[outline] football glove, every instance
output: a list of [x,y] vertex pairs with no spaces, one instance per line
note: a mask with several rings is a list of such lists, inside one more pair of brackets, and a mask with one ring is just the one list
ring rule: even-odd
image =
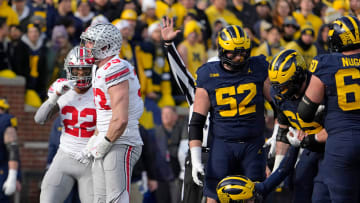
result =
[[271,137],[272,138],[269,138],[266,142],[263,147],[266,148],[264,147],[270,146],[270,149],[268,155],[269,158],[275,157],[276,151],[276,137],[278,133],[279,125],[277,122],[274,126],[273,133]]
[[192,170],[192,174],[193,180],[197,185],[202,186],[203,186],[203,183],[201,179],[200,181],[199,175],[202,176],[204,176],[204,167],[202,163],[201,162],[201,147],[192,147],[190,150],[191,154]]
[[74,88],[76,84],[76,80],[66,80],[62,81],[54,83],[53,87],[56,93],[56,94],[61,95],[62,95],[68,91],[69,89],[73,89]]
[[96,136],[92,136],[96,138],[92,138],[95,140],[89,140],[87,148],[91,149],[89,150],[92,156],[96,159],[98,159],[103,158],[110,149],[112,147],[112,143],[105,139],[105,137]]
[[[289,131],[286,136],[287,136],[287,138],[290,144],[295,147],[299,147],[301,142],[298,138],[298,130],[295,129],[291,127],[289,127]],[[291,135],[292,133],[292,137]]]
[[17,172],[17,170],[11,169],[9,169],[8,177],[7,178],[3,185],[3,190],[5,195],[9,196],[16,192],[16,188]]
[[85,148],[76,154],[75,153],[74,159],[78,161],[83,164],[86,164],[90,163],[92,155],[91,157],[91,154],[85,146]]

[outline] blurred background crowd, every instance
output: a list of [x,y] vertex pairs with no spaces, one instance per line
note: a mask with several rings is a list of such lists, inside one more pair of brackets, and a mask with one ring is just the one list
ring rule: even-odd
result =
[[[133,64],[141,84],[141,92],[145,105],[145,110],[140,122],[142,126],[142,134],[144,142],[144,161],[140,161],[141,169],[133,174],[134,183],[143,180],[142,170],[147,172],[147,188],[143,188],[143,181],[132,190],[144,194],[144,190],[159,191],[158,202],[170,202],[168,198],[175,202],[179,202],[178,198],[181,185],[178,181],[183,179],[183,169],[186,151],[180,146],[182,140],[187,140],[186,114],[187,110],[181,111],[177,107],[188,107],[185,99],[172,77],[160,33],[161,18],[166,16],[174,19],[176,29],[182,30],[175,41],[178,51],[190,73],[196,78],[196,70],[204,63],[217,55],[217,35],[222,28],[230,24],[241,25],[251,37],[252,56],[264,54],[269,63],[275,55],[284,48],[295,49],[303,55],[309,66],[314,56],[328,52],[327,36],[328,23],[343,15],[349,14],[360,16],[360,0],[208,0],[9,0],[0,0],[0,78],[14,78],[21,75],[26,79],[25,104],[38,108],[47,97],[47,90],[54,80],[65,75],[63,68],[65,56],[72,48],[80,43],[80,35],[89,25],[99,23],[112,23],[121,31],[123,38],[122,47],[119,55]],[[268,135],[272,132],[272,119],[269,119]],[[157,149],[152,149],[147,143],[157,142]],[[158,158],[150,156],[154,150],[158,150]],[[54,134],[60,128],[54,122]],[[157,164],[150,164],[153,159],[158,159]]]

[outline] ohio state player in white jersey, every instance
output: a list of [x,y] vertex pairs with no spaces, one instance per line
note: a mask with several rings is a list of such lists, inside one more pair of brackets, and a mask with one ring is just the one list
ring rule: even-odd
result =
[[134,146],[137,145],[142,145],[142,141],[138,130],[139,120],[143,112],[143,102],[139,91],[140,85],[133,66],[128,62],[119,58],[120,57],[116,56],[100,68],[96,69],[94,67],[92,75],[94,79],[92,83],[95,98],[94,99],[97,111],[97,124],[96,124],[99,134],[105,136],[108,130],[111,118],[112,118],[112,110],[110,102],[110,96],[107,90],[110,87],[127,80],[129,83],[129,97],[128,118],[128,122],[125,132],[116,140],[112,143],[121,144],[125,144]]
[[43,103],[36,113],[35,118],[36,123],[43,124],[51,118],[58,111],[63,125],[59,148],[48,170],[45,175],[41,186],[40,203],[49,203],[64,202],[73,187],[76,180],[78,187],[79,195],[81,202],[93,202],[92,174],[90,160],[82,151],[86,147],[87,143],[94,133],[96,126],[96,110],[93,101],[93,93],[91,89],[91,72],[93,64],[86,61],[84,56],[85,50],[76,46],[69,53],[66,58],[64,66],[67,73],[67,79],[63,78],[56,80],[49,89],[48,93],[49,99]]
[[94,202],[129,203],[131,177],[133,167],[139,158],[142,150],[142,142],[138,127],[138,121],[143,111],[143,103],[140,96],[140,87],[138,79],[132,66],[126,61],[117,57],[120,51],[122,39],[121,33],[116,27],[111,24],[98,24],[90,26],[81,36],[82,45],[86,47],[88,51],[94,57],[97,67],[93,69],[93,89],[97,115],[97,123],[98,135],[90,139],[87,148],[95,159],[93,166],[94,194]]

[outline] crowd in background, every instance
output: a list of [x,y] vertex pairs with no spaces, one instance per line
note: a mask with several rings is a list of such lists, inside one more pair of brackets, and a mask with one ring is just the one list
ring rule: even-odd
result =
[[[286,48],[295,49],[302,54],[307,64],[310,65],[312,58],[319,54],[328,53],[327,37],[328,23],[345,14],[360,15],[360,0],[336,0],[332,1],[320,0],[174,0],[34,0],[0,0],[0,77],[13,78],[17,75],[22,76],[26,79],[26,90],[25,101],[28,106],[39,107],[46,98],[47,89],[56,78],[64,77],[63,66],[65,56],[72,48],[80,43],[80,35],[89,25],[97,23],[113,23],[120,31],[123,38],[120,57],[133,64],[141,84],[141,93],[145,103],[145,110],[140,122],[143,127],[142,136],[147,133],[154,136],[144,140],[157,143],[160,158],[148,157],[146,159],[159,159],[158,164],[169,164],[170,167],[163,167],[160,175],[156,173],[157,168],[149,168],[148,161],[140,162],[142,168],[139,173],[134,173],[134,182],[143,181],[141,170],[148,171],[148,184],[150,191],[158,190],[161,197],[167,192],[172,202],[177,202],[181,185],[179,181],[183,175],[181,168],[184,163],[178,161],[178,149],[182,139],[188,138],[182,134],[187,125],[179,121],[175,106],[187,107],[186,100],[173,81],[160,32],[161,18],[165,16],[175,19],[175,28],[183,31],[175,41],[179,53],[190,73],[196,78],[196,69],[211,58],[217,56],[217,33],[228,24],[242,25],[251,38],[252,56],[264,54],[268,62],[280,51]],[[132,190],[144,193],[143,183]],[[162,202],[169,202],[167,198]]]

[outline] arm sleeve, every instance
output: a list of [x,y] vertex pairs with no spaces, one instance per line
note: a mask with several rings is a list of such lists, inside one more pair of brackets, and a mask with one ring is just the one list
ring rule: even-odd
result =
[[54,113],[58,111],[59,108],[55,102],[55,104],[53,103],[48,99],[43,103],[37,111],[34,117],[35,122],[39,124],[45,124],[51,117]]
[[294,147],[292,146],[287,153],[285,157],[280,164],[279,168],[274,172],[264,181],[255,185],[255,189],[257,193],[259,193],[262,197],[266,197],[271,191],[285,179],[294,168],[295,164],[296,163],[299,150],[299,147]]
[[168,52],[167,56],[170,67],[170,69],[179,88],[186,97],[187,100],[190,106],[193,103],[195,90],[195,84],[194,79],[188,71],[184,64],[184,63],[179,54],[173,42],[171,45],[167,45],[166,47]]

